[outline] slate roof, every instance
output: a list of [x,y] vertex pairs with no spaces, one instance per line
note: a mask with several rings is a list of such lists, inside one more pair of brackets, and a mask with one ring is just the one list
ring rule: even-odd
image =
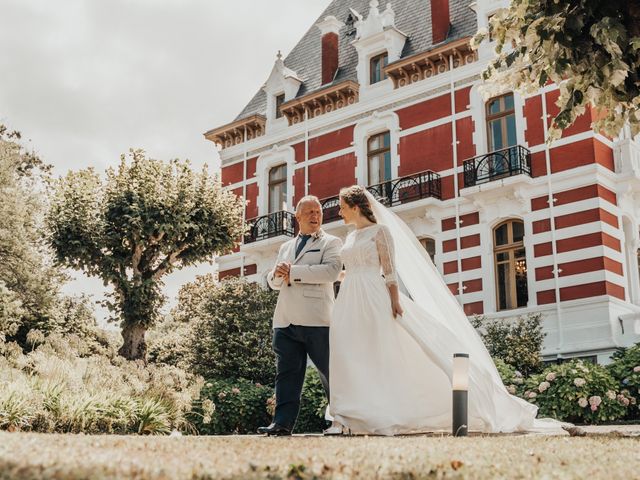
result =
[[[284,60],[285,66],[295,71],[304,82],[300,87],[297,98],[321,88],[321,34],[315,24],[327,16],[332,15],[345,24],[352,8],[365,18],[368,16],[370,0],[333,0]],[[395,27],[408,36],[402,55],[402,59],[430,49],[434,46],[432,42],[431,13],[430,0],[391,0],[390,2],[395,13]],[[348,80],[357,81],[356,67],[358,59],[356,49],[350,44],[355,38],[355,29],[347,26],[340,29],[339,58],[339,67],[333,85]],[[476,14],[469,8],[471,0],[449,0],[452,25],[448,38],[444,43],[475,34],[477,30]],[[257,113],[265,114],[266,108],[266,93],[260,89],[235,120],[241,119]],[[379,7],[381,11],[387,6],[388,1],[381,1]]]

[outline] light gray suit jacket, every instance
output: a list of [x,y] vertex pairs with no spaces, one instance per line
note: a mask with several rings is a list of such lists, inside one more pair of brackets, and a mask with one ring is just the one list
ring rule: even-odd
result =
[[282,277],[275,278],[275,265],[266,278],[273,289],[280,291],[273,319],[273,328],[284,328],[292,324],[304,326],[317,326],[328,327],[334,302],[334,295],[333,284],[337,279],[342,269],[342,261],[340,255],[342,240],[321,230],[309,240],[296,258],[295,252],[298,236],[284,243],[280,248],[276,264],[286,261],[291,263],[290,284],[286,283]]

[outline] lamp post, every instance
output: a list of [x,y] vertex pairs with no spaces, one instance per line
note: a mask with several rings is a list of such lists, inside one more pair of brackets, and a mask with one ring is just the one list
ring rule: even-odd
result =
[[453,404],[453,413],[452,432],[453,436],[467,436],[468,432],[468,399],[469,377],[469,354],[463,353],[455,353],[453,356],[453,376],[452,380],[453,392],[452,398]]

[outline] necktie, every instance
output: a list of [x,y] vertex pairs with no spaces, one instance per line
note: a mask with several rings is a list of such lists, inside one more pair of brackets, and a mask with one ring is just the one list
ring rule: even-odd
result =
[[307,242],[311,236],[312,235],[300,235],[299,241],[297,246],[296,248],[295,257],[297,258],[300,253],[303,249]]

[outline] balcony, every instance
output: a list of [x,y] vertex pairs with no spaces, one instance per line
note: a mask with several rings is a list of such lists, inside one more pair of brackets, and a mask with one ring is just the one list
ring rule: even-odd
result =
[[519,145],[496,151],[464,161],[463,165],[464,171],[464,187],[470,187],[500,179],[517,175],[524,174],[531,176],[531,155],[528,149]]
[[245,234],[244,243],[247,244],[283,235],[291,237],[295,236],[296,224],[295,214],[287,211],[279,211],[273,213],[252,219],[248,221],[249,231]]
[[[430,197],[441,199],[442,188],[440,175],[432,171],[426,171],[410,175],[367,187],[367,190],[379,200],[384,206],[391,207],[408,203],[421,199]],[[334,196],[321,200],[323,215],[323,224],[330,223],[339,219],[339,196]]]

